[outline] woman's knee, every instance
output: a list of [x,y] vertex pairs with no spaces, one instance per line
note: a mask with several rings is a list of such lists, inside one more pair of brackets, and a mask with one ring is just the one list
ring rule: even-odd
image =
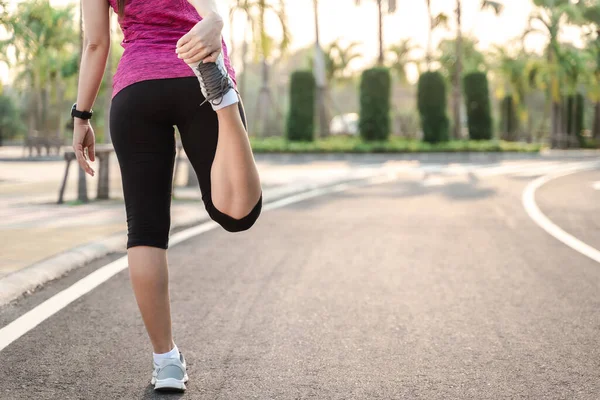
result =
[[262,194],[252,210],[245,216],[241,218],[235,218],[220,211],[212,203],[208,210],[210,217],[227,231],[234,233],[248,230],[253,226],[260,216],[262,209]]
[[137,246],[146,246],[164,249],[168,248],[170,228],[170,213],[169,208],[165,205],[162,207],[158,207],[158,203],[155,203],[156,210],[151,209],[155,207],[143,207],[138,205],[137,207],[130,207],[127,220],[128,232],[127,249]]

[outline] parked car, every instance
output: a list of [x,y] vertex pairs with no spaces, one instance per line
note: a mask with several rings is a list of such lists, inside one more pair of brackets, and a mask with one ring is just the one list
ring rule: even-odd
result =
[[335,116],[332,120],[330,124],[330,135],[348,135],[353,136],[358,135],[358,124],[359,118],[358,114],[354,113],[344,114]]

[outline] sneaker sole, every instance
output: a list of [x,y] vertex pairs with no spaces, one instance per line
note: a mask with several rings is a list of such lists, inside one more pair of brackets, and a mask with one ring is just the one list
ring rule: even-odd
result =
[[155,391],[178,391],[182,392],[186,390],[185,381],[188,379],[180,380],[172,378],[161,380],[157,380],[154,387]]

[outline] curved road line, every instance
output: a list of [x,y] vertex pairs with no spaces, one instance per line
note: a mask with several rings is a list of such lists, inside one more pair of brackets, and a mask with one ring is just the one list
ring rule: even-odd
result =
[[[4,327],[0,329],[0,351],[53,315],[74,301],[81,297],[127,268],[128,264],[126,255],[96,270],[67,288],[35,307]],[[373,177],[356,182],[346,183],[341,183],[331,187],[317,188],[307,192],[290,196],[264,205],[263,210],[272,210],[313,198],[364,186],[386,183],[396,179],[395,174],[392,173]],[[218,227],[214,221],[210,221],[172,235],[170,239],[171,247],[186,240]]]
[[571,169],[554,174],[543,176],[529,183],[525,189],[522,196],[522,202],[526,212],[535,223],[556,239],[580,253],[599,263],[600,263],[600,251],[588,245],[565,231],[554,223],[542,213],[535,201],[535,193],[539,188],[551,180],[587,170],[594,169],[598,165],[589,165],[587,166],[578,166]]

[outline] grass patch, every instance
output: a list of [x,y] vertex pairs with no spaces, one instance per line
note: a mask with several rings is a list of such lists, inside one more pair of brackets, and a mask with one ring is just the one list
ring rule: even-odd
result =
[[356,137],[332,137],[311,142],[290,142],[282,137],[274,137],[270,138],[250,138],[254,153],[406,153],[429,152],[516,152],[535,153],[540,151],[543,146],[539,144],[518,143],[493,140],[487,141],[474,141],[468,140],[454,141],[432,144],[416,140],[411,140],[397,137],[393,137],[386,141],[366,142]]

